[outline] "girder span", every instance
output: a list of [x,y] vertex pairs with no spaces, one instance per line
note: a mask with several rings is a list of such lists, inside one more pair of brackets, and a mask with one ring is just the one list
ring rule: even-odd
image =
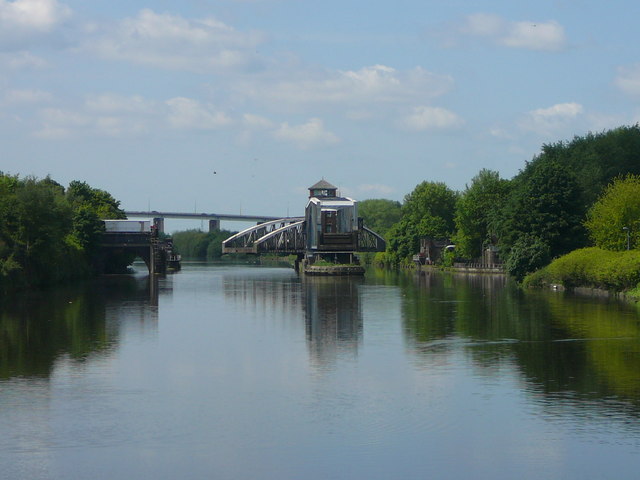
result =
[[300,221],[284,226],[267,234],[254,242],[258,253],[262,252],[285,253],[289,254],[298,253],[302,253],[305,249],[306,238],[305,225],[305,219]]
[[[249,254],[270,253],[297,254],[305,253],[307,235],[305,217],[291,217],[263,223],[244,230],[223,241],[223,253],[245,253]],[[356,251],[365,252],[377,252],[384,251],[386,247],[385,239],[365,226],[357,231],[357,244]]]
[[[262,223],[244,230],[228,238],[222,243],[223,253],[252,253],[254,254],[267,252],[297,253],[304,250],[304,217],[289,217]],[[279,250],[275,249],[278,246],[283,249]],[[267,248],[274,246],[273,250]]]
[[363,252],[381,252],[385,251],[386,247],[386,243],[383,237],[371,230],[364,225],[358,232],[358,251]]

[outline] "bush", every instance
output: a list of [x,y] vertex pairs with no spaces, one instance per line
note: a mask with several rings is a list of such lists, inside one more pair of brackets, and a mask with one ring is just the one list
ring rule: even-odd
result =
[[576,250],[555,260],[546,267],[526,277],[523,282],[523,286],[543,286],[553,284],[560,284],[568,288],[579,287],[590,287],[608,289],[616,291],[621,291],[635,288],[640,281],[640,251],[635,250],[618,252],[609,251],[594,247]]
[[524,234],[515,242],[510,251],[505,265],[507,272],[517,280],[520,281],[528,274],[534,272],[550,261],[549,255],[550,249],[549,245],[538,237]]

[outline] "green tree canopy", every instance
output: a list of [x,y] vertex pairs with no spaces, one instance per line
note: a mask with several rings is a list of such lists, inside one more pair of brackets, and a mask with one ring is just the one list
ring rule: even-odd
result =
[[[422,228],[425,235],[438,236],[447,236],[453,233],[455,226],[454,219],[456,202],[459,195],[442,182],[423,181],[409,194],[405,196],[402,208],[402,217],[416,225],[422,224]],[[429,224],[433,221],[433,225]]]
[[222,242],[233,234],[226,230],[206,232],[196,229],[184,230],[186,231],[174,232],[172,235],[173,243],[177,251],[184,257],[194,259],[205,259],[210,260],[222,258]]
[[615,178],[613,182],[605,189],[602,195],[589,210],[585,224],[588,230],[590,238],[596,246],[609,250],[624,250],[627,246],[627,232],[629,236],[631,248],[636,248],[640,243],[640,175],[626,175],[628,176]]
[[498,172],[486,169],[482,169],[472,180],[471,185],[466,187],[465,191],[461,194],[456,206],[455,221],[457,232],[455,237],[456,249],[456,254],[464,258],[471,259],[481,256],[483,245],[495,242],[495,225],[498,213],[509,191],[509,181],[501,179]]
[[83,182],[72,182],[67,191],[58,183],[47,177],[41,180],[31,177],[21,178],[0,172],[0,286],[33,286],[49,284],[88,274],[103,226],[100,215],[105,214],[104,218],[124,217],[124,213],[118,207],[119,203],[106,192],[92,188]]
[[[585,228],[581,225],[584,213],[579,187],[575,176],[556,161],[545,160],[530,163],[513,181],[512,189],[496,223],[502,253],[507,263],[514,247],[520,245],[519,250],[535,245],[536,251],[548,251],[547,255],[536,255],[541,260],[553,258],[583,246],[586,241]],[[539,268],[541,265],[531,265],[531,268]],[[523,237],[529,239],[524,242]]]
[[362,217],[365,225],[380,235],[386,237],[387,233],[392,226],[400,220],[401,216],[401,206],[400,202],[386,199],[369,199],[358,202],[358,215]]
[[640,128],[638,124],[632,126],[625,126],[599,133],[590,133],[584,136],[576,136],[572,141],[564,141],[543,145],[541,154],[533,160],[533,163],[540,161],[555,161],[574,174],[580,189],[584,212],[598,199],[604,189],[616,176],[628,174],[640,174]]
[[396,223],[388,232],[387,256],[392,262],[397,263],[410,259],[412,255],[418,252],[421,238],[425,237],[444,238],[451,237],[455,227],[454,220],[455,208],[458,194],[441,182],[423,181],[410,194],[406,195],[402,207],[402,216],[400,222]]
[[86,182],[72,181],[69,185],[66,194],[69,201],[73,206],[84,205],[90,207],[100,219],[125,219],[126,215],[120,207],[120,202],[115,199],[111,194],[103,190],[91,187]]

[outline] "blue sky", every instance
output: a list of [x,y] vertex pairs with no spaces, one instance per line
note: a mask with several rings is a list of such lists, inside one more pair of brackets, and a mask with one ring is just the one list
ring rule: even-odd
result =
[[392,2],[279,0],[108,1],[0,0],[0,170],[11,174],[50,176],[65,185],[75,178],[111,192],[125,208],[272,215],[300,214],[304,208],[306,188],[323,177],[356,199],[385,198],[400,200],[423,180],[442,181],[460,190],[484,167],[511,179],[545,144],[640,121],[640,57],[637,2],[576,0],[526,2],[401,0]]

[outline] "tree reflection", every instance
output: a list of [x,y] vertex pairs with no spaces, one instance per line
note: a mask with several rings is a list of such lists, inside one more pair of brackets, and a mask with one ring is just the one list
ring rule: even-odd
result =
[[498,367],[507,363],[516,367],[522,374],[529,391],[549,397],[579,398],[609,403],[612,399],[633,404],[637,410],[640,405],[640,323],[636,307],[618,302],[592,298],[582,298],[571,294],[545,291],[523,291],[512,287],[504,277],[484,275],[456,275],[437,273],[415,275],[411,284],[403,284],[403,314],[407,343],[416,354],[426,358],[437,349],[439,353],[461,348],[475,367],[498,374]]
[[[0,379],[24,376],[28,377],[37,376],[47,377],[51,375],[57,358],[64,355],[78,361],[83,361],[95,352],[108,352],[118,343],[120,318],[114,318],[110,310],[126,301],[129,308],[128,315],[135,314],[135,305],[139,306],[139,313],[143,318],[157,320],[157,310],[148,307],[157,304],[158,287],[148,277],[117,276],[103,278],[83,284],[39,291],[16,294],[0,303]],[[116,321],[115,329],[111,322]]]

